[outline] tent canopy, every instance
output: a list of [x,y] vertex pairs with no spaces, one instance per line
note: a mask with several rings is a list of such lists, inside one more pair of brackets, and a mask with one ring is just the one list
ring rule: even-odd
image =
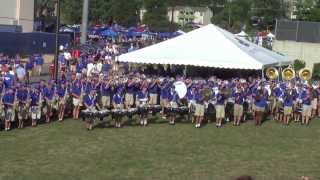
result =
[[119,56],[119,61],[122,62],[136,63],[159,64],[186,65],[235,69],[262,69],[267,66],[292,63],[286,56],[281,55],[277,53],[258,46],[246,40],[240,38],[235,35],[211,24],[206,26],[169,40],[132,52]]
[[243,37],[247,37],[249,35],[243,31],[239,32],[241,33],[235,34],[238,36]]

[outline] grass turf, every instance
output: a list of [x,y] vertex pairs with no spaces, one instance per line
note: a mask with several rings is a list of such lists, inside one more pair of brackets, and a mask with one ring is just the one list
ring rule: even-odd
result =
[[315,179],[320,179],[320,120],[314,120],[309,127],[292,123],[288,128],[271,121],[264,123],[262,127],[254,127],[252,120],[239,127],[233,127],[230,123],[220,129],[215,128],[213,123],[197,130],[189,123],[179,123],[174,126],[159,122],[144,128],[136,126],[127,126],[121,129],[107,128],[96,128],[90,132],[84,129],[83,121],[69,120],[62,123],[57,122],[41,125],[36,128],[26,128],[22,130],[15,130],[8,132],[0,132],[0,179],[28,179],[32,180],[41,179],[110,179],[114,180],[121,179],[140,180],[159,179],[164,180],[168,179],[213,180],[222,180],[245,174],[254,176],[257,180],[262,179],[289,179],[299,179],[303,174]]

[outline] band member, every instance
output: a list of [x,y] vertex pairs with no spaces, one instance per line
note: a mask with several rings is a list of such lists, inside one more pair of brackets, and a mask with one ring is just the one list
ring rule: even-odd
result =
[[10,89],[3,95],[2,100],[3,105],[4,103],[5,113],[5,131],[7,131],[11,129],[11,122],[13,122],[15,118],[14,115],[14,108],[15,94],[13,90],[11,89]]
[[170,89],[169,91],[170,87],[169,89],[169,83],[164,80],[162,84],[160,86],[161,91],[160,96],[160,103],[162,110],[161,112],[163,120],[164,119],[166,119],[165,112],[165,107],[166,109],[169,105],[168,100],[168,96]]
[[245,100],[244,95],[240,87],[237,87],[237,88],[233,95],[235,100],[234,107],[234,124],[232,125],[237,126],[239,126],[241,121],[241,119],[243,115],[243,108],[244,98]]
[[292,114],[293,108],[293,96],[291,88],[289,89],[287,89],[287,90],[284,97],[284,123],[285,125],[289,125],[289,122]]
[[317,106],[318,100],[318,91],[317,93],[316,89],[312,88],[310,90],[311,94],[310,92],[311,97],[311,101],[312,113],[311,117],[313,118],[316,117],[317,113],[317,109],[318,105]]
[[26,86],[20,85],[22,86],[18,86],[18,89],[16,94],[16,98],[18,102],[18,107],[17,111],[18,113],[18,127],[19,129],[24,127],[24,121],[27,120],[28,116],[28,112],[29,106],[27,102],[28,100],[28,90]]
[[304,124],[308,125],[310,120],[312,107],[311,106],[311,95],[310,91],[309,91],[306,86],[306,88],[303,92],[301,97],[302,101],[302,124]]
[[37,121],[39,121],[41,117],[41,106],[42,102],[41,97],[42,97],[41,93],[38,89],[33,87],[31,90],[30,97],[31,99],[30,108],[32,123],[32,127],[36,127],[37,125]]
[[204,95],[200,87],[195,90],[195,103],[196,103],[195,107],[195,111],[194,115],[195,117],[195,121],[196,125],[195,126],[196,128],[200,128],[204,117],[204,108],[205,110],[204,103]]
[[261,126],[263,117],[264,115],[266,104],[267,106],[266,99],[264,93],[262,89],[258,89],[256,93],[254,98],[255,100],[254,106],[255,106],[254,110],[256,111],[254,113],[255,121],[256,126]]
[[129,78],[126,84],[126,88],[125,101],[125,108],[127,109],[131,108],[134,104],[134,99],[135,85],[134,81],[130,78],[130,80]]
[[[191,88],[190,86],[187,92],[187,96],[186,94],[187,98],[189,111],[189,114],[193,114],[195,112],[196,106],[196,101],[195,97],[196,93],[196,89],[193,85]],[[192,118],[192,123],[196,122],[195,121],[195,117]]]
[[45,101],[45,106],[44,113],[46,116],[46,122],[49,123],[50,123],[52,115],[53,115],[53,107],[55,92],[55,90],[52,83],[48,83],[47,87],[45,88],[43,93],[45,94],[43,94]]
[[148,89],[150,96],[149,104],[151,105],[155,105],[157,104],[158,92],[158,81],[152,81],[154,82],[150,82]]
[[[168,96],[168,100],[170,105],[171,110],[179,108],[178,107],[178,103],[179,97],[174,87],[171,87],[171,88],[170,92]],[[170,115],[169,119],[169,123],[170,125],[174,125],[175,123],[176,116],[175,112],[171,112]]]
[[301,116],[301,104],[299,96],[300,96],[298,90],[298,88],[294,88],[292,89],[293,105],[293,114],[294,122],[299,122],[299,120]]
[[276,87],[274,94],[275,93],[276,100],[275,115],[276,118],[274,119],[277,120],[279,122],[281,122],[283,118],[282,116],[283,114],[283,100],[284,94],[283,89],[279,86],[281,85],[277,85],[277,89]]
[[[96,94],[94,93],[96,93],[94,89],[92,89],[89,93],[84,96],[84,98],[83,102],[86,109],[86,110],[91,111],[96,111],[96,96],[95,98]],[[93,120],[95,120],[91,117],[87,117],[85,120],[85,126],[87,130],[92,130],[93,126]]]
[[216,127],[218,127],[218,128],[222,126],[223,120],[225,117],[225,95],[224,93],[225,87],[222,87],[222,88],[218,93],[216,96],[216,103],[215,107],[216,111],[216,118],[217,122],[216,123]]
[[64,83],[60,84],[57,88],[56,95],[58,98],[58,120],[59,122],[63,121],[65,110],[65,106],[68,95],[68,92],[65,84]]
[[148,111],[145,109],[147,108],[148,96],[147,88],[145,86],[143,89],[138,92],[137,96],[138,106],[140,110],[140,125],[143,126],[147,126],[148,123],[147,120]]
[[101,96],[101,100],[102,108],[104,109],[108,109],[112,106],[110,104],[111,102],[111,98],[110,100],[112,89],[112,88],[109,80],[105,79],[104,79],[101,84],[100,88]]
[[[113,102],[112,100],[113,104],[114,110],[119,112],[122,111],[123,107],[124,100],[122,94],[121,90],[119,89],[113,96]],[[121,128],[121,117],[119,116],[114,116],[115,123],[115,127],[117,128]]]
[[73,113],[73,117],[74,119],[78,119],[79,117],[81,96],[83,99],[84,93],[84,91],[82,87],[81,83],[79,79],[76,79],[72,84],[71,89],[71,93],[73,97],[73,107],[74,105]]

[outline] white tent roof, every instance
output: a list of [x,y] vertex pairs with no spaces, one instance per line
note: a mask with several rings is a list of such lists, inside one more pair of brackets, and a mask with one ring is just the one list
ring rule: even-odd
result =
[[243,31],[239,32],[241,33],[235,34],[238,35],[236,36],[245,37],[249,35]]
[[246,40],[239,38],[235,35],[228,32],[214,25],[211,24],[177,37],[148,47],[119,56],[119,61],[122,62],[136,63],[159,64],[188,65],[220,68],[243,69],[262,69],[263,67],[268,65],[283,64],[290,62],[287,57],[276,53],[258,46]]
[[271,33],[268,33],[267,37],[271,38],[275,38],[275,35],[270,32]]

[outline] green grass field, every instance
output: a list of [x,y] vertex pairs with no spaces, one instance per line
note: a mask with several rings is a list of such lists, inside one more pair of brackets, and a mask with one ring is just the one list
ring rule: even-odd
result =
[[320,121],[315,119],[309,127],[292,124],[288,127],[269,121],[261,127],[254,127],[252,120],[239,127],[233,127],[230,123],[218,130],[212,123],[200,129],[196,129],[189,123],[179,123],[174,126],[170,126],[166,123],[162,122],[155,123],[145,128],[132,125],[120,129],[108,128],[96,128],[90,132],[84,129],[83,121],[73,120],[68,120],[62,123],[57,122],[41,125],[36,128],[26,128],[22,130],[15,130],[8,132],[0,131],[0,179],[28,179],[32,180],[41,179],[67,180],[76,179],[106,179],[115,180],[120,179],[141,180],[151,180],[155,179],[164,180],[170,179],[193,180],[225,180],[240,175],[253,175],[257,180],[264,179],[295,180],[305,174],[313,179],[320,179]]

